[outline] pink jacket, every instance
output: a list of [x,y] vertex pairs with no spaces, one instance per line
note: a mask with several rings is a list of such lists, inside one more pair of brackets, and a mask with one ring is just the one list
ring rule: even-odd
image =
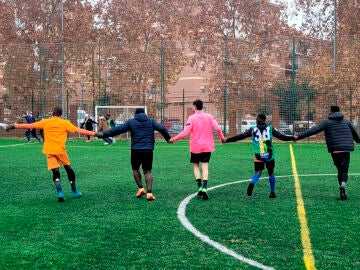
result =
[[195,113],[188,118],[186,125],[183,131],[176,136],[170,139],[171,143],[181,139],[185,137],[190,133],[190,152],[195,154],[205,152],[212,152],[215,150],[213,134],[213,129],[216,131],[220,139],[224,140],[225,138],[219,125],[212,115],[204,112],[201,110],[196,110]]

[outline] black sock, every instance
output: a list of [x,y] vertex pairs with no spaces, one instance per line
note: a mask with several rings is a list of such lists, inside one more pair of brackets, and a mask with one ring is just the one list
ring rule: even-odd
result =
[[197,184],[199,188],[202,186],[201,179],[196,179]]
[[72,192],[76,192],[77,191],[75,181],[70,181],[71,188]]
[[207,184],[208,180],[203,180],[202,188],[203,187],[205,189],[207,189]]
[[147,193],[152,193],[152,190],[147,190]]

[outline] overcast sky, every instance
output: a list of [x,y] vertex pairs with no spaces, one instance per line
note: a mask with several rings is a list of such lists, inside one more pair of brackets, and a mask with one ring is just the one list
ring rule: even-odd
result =
[[296,16],[293,15],[289,16],[296,10],[295,5],[295,0],[270,0],[271,2],[276,3],[282,3],[286,5],[287,6],[288,20],[290,26],[294,25],[298,28],[300,27],[302,20],[303,13],[298,11],[298,15]]

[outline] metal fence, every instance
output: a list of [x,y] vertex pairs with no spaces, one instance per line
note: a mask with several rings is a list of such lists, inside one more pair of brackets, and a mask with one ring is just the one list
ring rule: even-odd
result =
[[[186,42],[155,41],[149,44],[123,44],[119,43],[53,44],[4,44],[0,46],[1,65],[0,70],[2,90],[0,101],[0,122],[10,123],[23,121],[23,114],[30,113],[37,119],[49,117],[54,106],[63,106],[64,116],[77,125],[84,112],[94,116],[94,108],[98,105],[138,105],[147,106],[149,115],[165,125],[173,132],[179,132],[192,112],[192,101],[200,97],[205,103],[205,111],[214,115],[226,133],[233,134],[241,132],[258,113],[265,113],[273,124],[286,133],[295,133],[321,121],[326,117],[330,106],[335,104],[339,105],[344,115],[358,127],[360,120],[360,105],[359,101],[360,89],[360,36],[339,36],[335,47],[333,41],[288,37],[278,37],[267,40],[248,41],[240,40],[206,40]],[[187,86],[179,88],[179,82],[183,77],[190,78]],[[191,73],[184,73],[185,68],[191,68]],[[200,78],[200,86],[194,82]],[[2,136],[7,134],[1,131]]]

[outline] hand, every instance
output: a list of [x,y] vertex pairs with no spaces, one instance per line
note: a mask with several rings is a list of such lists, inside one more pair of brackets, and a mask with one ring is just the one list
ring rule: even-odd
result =
[[226,139],[222,139],[221,141],[223,145],[224,144],[226,143]]
[[7,125],[5,128],[5,129],[7,132],[12,129],[15,129],[15,124],[9,124],[11,125]]
[[103,133],[101,132],[95,132],[95,135],[94,136],[99,138],[103,138]]

